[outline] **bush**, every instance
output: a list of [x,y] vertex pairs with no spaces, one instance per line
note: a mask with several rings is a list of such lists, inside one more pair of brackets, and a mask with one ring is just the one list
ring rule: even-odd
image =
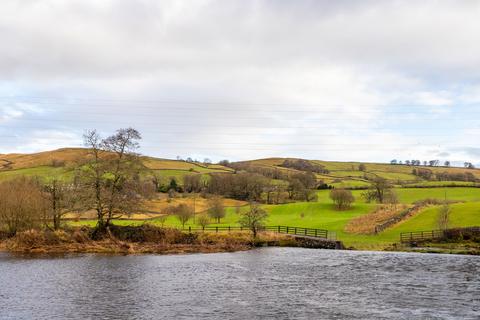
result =
[[332,189],[330,193],[330,197],[333,201],[338,211],[339,210],[346,210],[350,208],[352,203],[356,200],[355,199],[350,190],[340,189]]
[[41,189],[34,180],[23,177],[6,182],[0,183],[0,226],[9,236],[13,236],[18,232],[32,229],[40,227],[46,219],[48,204],[42,194]]

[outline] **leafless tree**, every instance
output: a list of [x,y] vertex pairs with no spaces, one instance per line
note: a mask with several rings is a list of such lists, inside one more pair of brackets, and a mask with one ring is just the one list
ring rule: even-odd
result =
[[338,210],[346,210],[350,208],[352,203],[356,200],[355,199],[350,190],[340,189],[334,189],[330,191],[330,197],[333,201],[334,202],[337,209]]
[[364,192],[363,195],[367,202],[370,202],[375,201],[379,203],[384,203],[387,195],[391,192],[392,185],[385,179],[380,177],[375,177],[377,178],[373,179],[371,184],[370,189]]
[[197,221],[198,225],[199,225],[203,228],[207,227],[210,223],[210,218],[209,216],[205,214],[202,214],[198,216]]
[[189,193],[194,192],[199,192],[201,191],[203,187],[202,180],[202,176],[199,174],[188,174],[183,177],[183,185],[184,191]]
[[439,208],[438,217],[438,225],[440,230],[444,230],[448,229],[449,222],[449,218],[450,212],[451,210],[449,205],[447,203]]
[[157,219],[161,225],[162,229],[163,228],[169,216],[169,214],[164,214],[160,215]]
[[186,223],[194,216],[194,211],[192,207],[186,204],[181,203],[173,209],[174,216],[175,215],[176,216],[182,225],[182,228],[184,228]]
[[43,225],[47,217],[48,204],[37,181],[25,177],[22,177],[12,180],[0,183],[0,227],[5,229],[6,232],[11,236],[15,235],[17,232],[39,227]]
[[138,142],[141,138],[140,132],[132,128],[120,129],[113,135],[103,139],[96,130],[87,132],[84,137],[85,145],[89,148],[90,158],[88,162],[79,168],[77,178],[80,184],[82,200],[84,209],[94,209],[97,214],[97,226],[99,230],[104,230],[111,224],[112,220],[125,214],[129,214],[140,207],[144,198],[144,191],[154,189],[145,186],[139,177],[142,169],[138,154],[135,152],[139,146]]
[[43,188],[49,205],[48,211],[48,215],[52,221],[54,230],[58,230],[60,227],[62,218],[68,213],[73,211],[77,208],[78,202],[78,195],[77,185],[74,183],[67,183],[56,178],[53,178],[52,180],[44,184]]
[[212,197],[209,201],[209,206],[208,213],[211,218],[216,220],[218,224],[219,222],[220,224],[220,220],[225,217],[226,213],[224,204],[223,203],[223,199],[220,197]]
[[267,219],[268,215],[266,211],[262,209],[259,205],[255,203],[250,203],[250,209],[240,214],[239,222],[241,226],[245,227],[251,230],[254,239],[256,238],[258,233],[264,226],[265,220]]

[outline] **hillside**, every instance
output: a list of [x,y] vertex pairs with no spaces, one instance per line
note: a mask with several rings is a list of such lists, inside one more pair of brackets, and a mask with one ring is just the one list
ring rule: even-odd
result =
[[[182,184],[184,175],[200,175],[205,179],[209,179],[210,174],[217,173],[233,174],[236,169],[259,173],[268,176],[272,171],[280,172],[279,176],[285,179],[299,173],[305,172],[307,167],[315,170],[318,183],[321,181],[335,187],[348,187],[354,189],[367,188],[374,177],[382,177],[390,181],[396,186],[400,208],[410,207],[416,201],[427,199],[449,200],[455,203],[452,207],[451,225],[461,227],[478,226],[480,219],[479,211],[480,195],[480,188],[466,188],[479,182],[453,181],[438,181],[434,179],[435,175],[444,173],[463,174],[467,172],[476,179],[480,179],[480,170],[474,169],[435,167],[411,167],[404,165],[396,165],[371,163],[337,162],[283,158],[272,158],[230,163],[224,165],[196,163],[143,156],[142,161],[148,175],[154,175],[164,184],[169,184],[171,178],[175,178],[178,184]],[[355,201],[350,209],[345,211],[336,210],[329,197],[329,190],[317,190],[318,199],[310,202],[299,201],[291,199],[285,202],[276,204],[264,204],[264,208],[269,212],[268,223],[272,225],[285,225],[321,228],[335,232],[342,241],[357,248],[383,248],[397,241],[400,232],[429,230],[436,228],[436,221],[438,206],[428,206],[416,214],[376,235],[355,233],[348,230],[346,225],[360,217],[365,217],[363,221],[367,221],[366,228],[376,223],[372,218],[379,205],[372,203],[367,203],[362,195],[362,190],[353,191]],[[20,176],[54,177],[67,180],[73,178],[75,168],[88,158],[88,150],[79,148],[71,148],[31,154],[9,154],[0,156],[0,181]],[[141,224],[146,222],[161,225],[180,227],[178,219],[172,215],[168,215],[166,220],[162,219],[168,208],[183,203],[193,206],[198,214],[206,211],[209,205],[208,197],[204,198],[195,194],[176,194],[172,200],[166,193],[158,193],[156,197],[146,203],[146,208],[115,222],[119,224]],[[227,214],[220,224],[210,223],[219,226],[238,225],[239,212],[248,209],[248,202],[224,198]],[[68,223],[80,225],[88,224],[94,226],[96,222],[91,211],[78,214],[69,214],[68,218],[82,221]],[[428,179],[412,174],[413,170],[427,170],[433,174],[433,178]],[[271,178],[271,183],[289,183],[275,178]],[[194,218],[185,225],[195,227],[196,223]],[[296,166],[298,160],[303,167]],[[397,214],[394,209],[390,214]],[[455,185],[459,188],[448,188]]]
[[[0,180],[6,179],[21,175],[28,176],[54,176],[63,179],[67,179],[72,177],[74,168],[89,157],[88,150],[83,148],[64,148],[56,150],[44,152],[28,154],[12,154],[0,155]],[[144,156],[142,162],[146,169],[152,170],[160,179],[174,177],[181,183],[182,177],[187,174],[201,174],[203,175],[215,172],[231,172],[232,169],[216,164],[208,165],[175,160],[162,159]]]
[[[431,171],[433,175],[446,173],[451,174],[460,174],[471,173],[476,179],[480,179],[480,170],[454,167],[434,167],[398,165],[375,163],[344,162],[313,160],[309,160],[309,162],[322,166],[329,172],[327,173],[316,173],[317,179],[335,187],[358,188],[363,188],[369,185],[369,181],[377,176],[388,180],[399,187],[425,187],[448,186],[470,186],[478,184],[478,181],[441,180],[440,182],[433,177],[429,179],[413,174],[413,170],[426,170]],[[282,166],[285,160],[295,161],[302,159],[282,158],[269,158],[240,162],[240,163],[256,167],[271,168],[293,172],[299,171],[291,168],[286,168]],[[364,170],[360,170],[359,165],[364,165]]]
[[[375,163],[363,163],[364,168],[360,169],[361,162],[338,162],[315,160],[308,160],[312,164],[324,167],[327,172],[323,173],[316,173],[317,180],[336,187],[354,188],[365,188],[370,184],[369,180],[378,177],[385,178],[400,187],[427,187],[450,186],[473,186],[479,181],[444,180],[439,181],[435,178],[436,174],[446,173],[451,174],[461,174],[469,173],[476,179],[480,179],[480,170],[451,167],[433,167],[398,165]],[[88,158],[88,150],[83,148],[65,148],[51,151],[28,154],[12,154],[0,155],[0,180],[7,179],[18,175],[35,176],[54,176],[67,179],[73,175],[73,170],[76,165]],[[174,177],[180,184],[186,174],[200,174],[205,177],[212,173],[226,173],[233,172],[232,168],[216,164],[205,164],[143,156],[142,160],[145,167],[150,170],[160,179],[167,180]],[[302,159],[282,158],[267,158],[233,163],[259,168],[265,168],[274,169],[291,174],[302,172],[296,169],[282,166],[285,160],[295,161]],[[430,171],[434,177],[429,179],[413,174],[414,169]]]

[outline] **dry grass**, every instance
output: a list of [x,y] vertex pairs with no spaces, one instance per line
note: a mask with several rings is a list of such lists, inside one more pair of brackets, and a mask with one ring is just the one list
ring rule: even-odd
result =
[[14,237],[0,243],[0,249],[6,250],[17,253],[103,253],[126,254],[160,253],[165,254],[226,252],[246,250],[250,249],[259,243],[273,243],[277,245],[281,242],[287,243],[292,240],[286,236],[269,233],[262,233],[254,244],[251,240],[251,234],[247,232],[217,233],[185,233],[175,229],[164,229],[146,225],[141,227],[116,227],[102,239],[94,241],[90,238],[91,230],[86,228],[63,231],[47,232],[34,230],[19,233]]
[[30,154],[12,154],[2,155],[1,158],[7,160],[11,163],[10,169],[19,169],[43,166],[50,166],[53,160],[62,160],[66,162],[66,164],[73,163],[79,159],[83,159],[87,158],[88,154],[88,150],[81,148],[65,148],[52,151],[43,152]]
[[374,212],[354,218],[345,226],[345,231],[349,233],[360,234],[375,234],[375,226],[383,223],[390,219],[394,218],[408,207],[405,205],[398,205],[395,207],[386,205],[384,206],[379,206]]
[[[201,213],[207,211],[209,208],[209,200],[198,196],[195,199],[191,196],[184,198],[180,197],[171,199],[169,200],[167,195],[161,194],[155,199],[151,200],[146,203],[144,212],[138,212],[120,217],[123,219],[136,220],[143,220],[155,218],[168,212],[168,209],[173,208],[181,204],[185,204],[189,206],[193,207],[195,201],[195,213]],[[96,211],[88,211],[80,214],[74,213],[67,214],[64,218],[71,219],[96,219]],[[247,202],[231,199],[223,199],[223,203],[225,207],[239,207],[247,205]]]

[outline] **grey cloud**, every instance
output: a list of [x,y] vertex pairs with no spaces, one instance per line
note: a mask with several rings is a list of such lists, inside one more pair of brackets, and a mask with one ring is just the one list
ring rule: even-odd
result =
[[[404,147],[416,144],[407,120],[390,121],[384,114],[393,103],[454,104],[461,83],[474,82],[480,71],[480,43],[471,40],[480,38],[479,5],[474,2],[450,1],[397,2],[373,1],[129,1],[58,0],[29,1],[4,0],[0,4],[0,36],[4,44],[0,49],[0,96],[27,96],[13,103],[25,102],[46,110],[43,114],[26,113],[21,119],[12,119],[0,131],[18,135],[17,139],[1,143],[2,150],[35,150],[68,142],[77,143],[83,129],[97,126],[107,133],[120,126],[134,126],[144,132],[145,153],[173,157],[177,155],[215,156],[242,159],[274,155],[332,159],[389,160],[395,152],[430,157],[431,153],[423,148]],[[39,101],[27,98],[35,95],[55,98]],[[432,134],[436,135],[443,124],[440,120],[437,128],[431,123]],[[402,130],[389,129],[393,124],[405,124]],[[47,140],[38,140],[43,131]]]

